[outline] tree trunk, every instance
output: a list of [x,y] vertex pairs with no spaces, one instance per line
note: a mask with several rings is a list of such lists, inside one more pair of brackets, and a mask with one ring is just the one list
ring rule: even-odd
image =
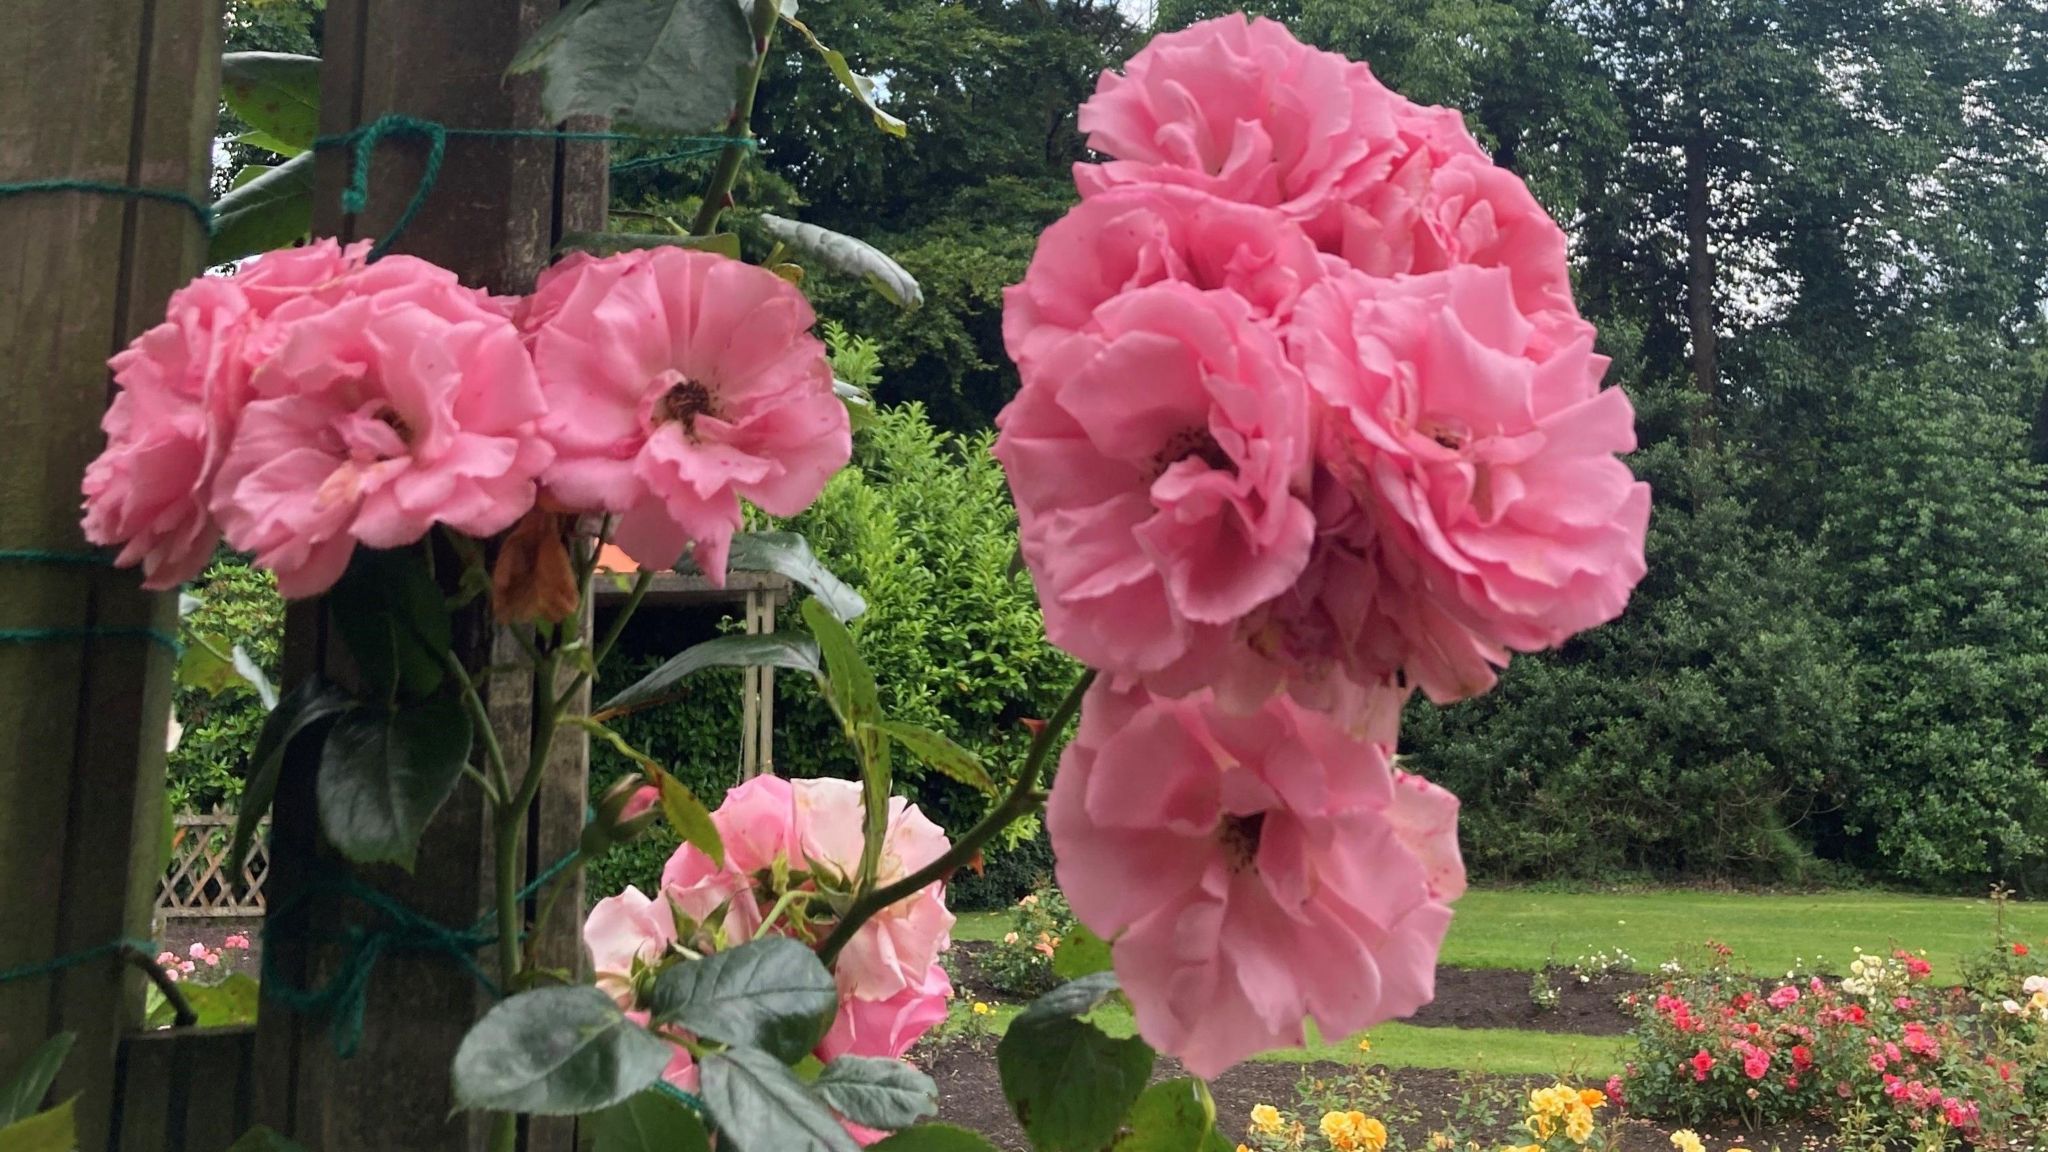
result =
[[[62,1030],[78,1036],[51,1098],[74,1097],[81,1149],[96,1152],[109,1146],[119,1035],[139,1022],[143,990],[139,974],[106,946],[147,934],[162,863],[165,735],[173,659],[140,630],[176,631],[173,598],[141,592],[135,572],[0,557],[0,629],[51,630],[46,638],[0,644],[0,890],[0,971],[100,949],[91,961],[0,984],[0,1084],[10,1078],[40,1042]],[[167,296],[203,267],[206,234],[187,207],[85,191],[60,191],[0,200],[0,552],[87,552],[79,527],[80,477],[105,442],[97,426],[111,394],[106,357],[162,316]],[[205,200],[216,109],[221,20],[219,0],[9,0],[0,32],[0,183],[71,179],[181,191]],[[81,628],[110,634],[79,638]]]
[[[257,1118],[317,1152],[468,1152],[485,1147],[490,1117],[453,1111],[449,1069],[459,1041],[492,1001],[462,968],[443,955],[393,954],[381,960],[370,982],[361,1048],[351,1060],[336,1056],[324,1021],[306,1020],[267,1000],[258,1035]],[[432,120],[451,128],[543,128],[536,78],[502,74],[521,42],[561,5],[554,0],[329,0],[321,112],[323,133],[342,133],[394,111]],[[464,282],[505,294],[527,290],[563,232],[601,229],[606,195],[604,150],[595,144],[450,137],[439,181],[394,250],[423,257],[458,273]],[[464,783],[431,825],[412,875],[385,866],[354,870],[361,879],[444,926],[466,927],[492,906],[493,822],[480,792]],[[425,151],[423,141],[403,138],[379,147],[367,212],[351,219],[337,209],[349,162],[346,150],[322,152],[316,178],[315,234],[350,238],[383,236],[416,189]],[[520,848],[519,874],[527,879],[576,846],[584,815],[587,754],[581,735],[564,733]],[[313,872],[347,867],[318,841],[311,773],[289,770],[276,799],[269,897],[273,911],[302,891]],[[316,607],[297,606],[289,616],[286,676],[295,681],[317,669],[346,675],[346,661]],[[530,739],[532,686],[524,675],[499,675],[484,685],[487,705],[507,755],[523,763]],[[540,964],[572,969],[580,965],[580,886],[562,896],[549,923],[534,927]],[[280,972],[301,988],[333,978],[343,950],[288,935],[271,943]],[[519,658],[510,636],[477,610],[457,620],[458,649],[472,668]],[[570,1152],[574,1125],[560,1119],[522,1122],[524,1149]]]

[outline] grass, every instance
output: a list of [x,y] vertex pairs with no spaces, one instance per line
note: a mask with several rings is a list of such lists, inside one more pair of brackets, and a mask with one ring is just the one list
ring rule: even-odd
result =
[[[1620,1070],[1621,1041],[1614,1037],[1591,1037],[1516,1030],[1428,1028],[1388,1023],[1370,1031],[1370,1054],[1359,1053],[1357,1036],[1335,1043],[1314,1042],[1306,1048],[1278,1050],[1254,1058],[1265,1063],[1366,1062],[1396,1067],[1471,1070],[1503,1075],[1565,1076],[1600,1080]],[[1091,1018],[1106,1032],[1115,1036],[1131,1036],[1136,1029],[1128,1010],[1118,1003],[1099,1008]],[[999,1002],[985,1019],[994,1035],[1002,1034],[1023,1006]],[[957,1030],[964,1026],[972,1008],[963,1000],[955,1003],[947,1028]]]
[[[1899,946],[1927,952],[1938,980],[1954,977],[1956,959],[1990,941],[1994,913],[1989,899],[1947,898],[1852,892],[1783,895],[1719,892],[1565,893],[1520,889],[1470,891],[1461,901],[1441,958],[1446,966],[1538,969],[1551,962],[1569,964],[1583,955],[1621,948],[1645,970],[1711,937],[1731,946],[1742,965],[1764,973],[1783,971],[1800,962],[1844,970],[1855,949],[1884,952]],[[2017,937],[2048,946],[2048,903],[2008,905],[2010,924]],[[962,913],[953,935],[962,940],[997,940],[1010,928],[1009,912]]]

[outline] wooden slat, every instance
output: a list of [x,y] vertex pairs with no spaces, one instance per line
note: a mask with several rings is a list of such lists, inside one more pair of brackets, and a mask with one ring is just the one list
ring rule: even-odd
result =
[[[163,757],[169,658],[144,641],[0,645],[0,698],[9,702],[9,724],[0,727],[0,967],[39,961],[146,932],[161,869]],[[205,239],[186,209],[70,192],[0,200],[0,444],[0,549],[78,550],[78,478],[103,441],[96,427],[110,392],[104,359],[138,330],[161,317],[166,295],[200,269]],[[0,26],[0,182],[72,178],[182,189],[205,196],[216,98],[221,13],[218,0],[9,0]],[[140,1010],[141,982],[110,959],[0,986],[0,1068],[12,1068],[49,1033],[71,1029],[80,1037],[56,1090],[83,1095],[77,1112],[85,1152],[108,1148],[118,1036]],[[0,572],[0,627],[175,627],[175,606],[166,597],[141,594],[133,574],[7,564]]]
[[[394,955],[383,960],[370,984],[362,1045],[353,1060],[337,1059],[323,1028],[266,1003],[259,1026],[255,1116],[316,1152],[401,1149],[411,1152],[453,1152],[483,1148],[490,1118],[452,1110],[448,1071],[456,1046],[489,1001],[468,976],[444,957]],[[330,0],[326,11],[321,130],[341,133],[387,112],[401,112],[464,128],[541,127],[536,80],[502,75],[520,42],[560,6],[555,0]],[[455,270],[465,282],[503,293],[524,291],[544,265],[559,231],[602,220],[602,149],[549,142],[451,137],[438,187],[396,248]],[[493,852],[489,817],[475,788],[463,787],[436,818],[411,876],[390,868],[363,869],[362,878],[425,915],[450,925],[467,925],[488,905]],[[417,141],[390,143],[377,154],[369,211],[360,220],[343,219],[335,206],[347,164],[340,153],[322,153],[316,169],[316,234],[380,236],[412,196],[424,152]],[[294,897],[316,870],[344,867],[318,844],[310,774],[288,773],[277,796],[267,897],[273,911]],[[292,681],[317,668],[345,677],[345,654],[335,650],[316,610],[301,607],[288,615],[285,670]],[[579,744],[556,765],[565,777],[549,784],[549,806],[520,849],[527,866],[561,845],[562,816],[550,814],[572,794],[580,824],[584,779]],[[502,677],[487,685],[487,704],[509,755],[527,746],[530,714],[519,677]],[[336,950],[288,938],[270,941],[275,965],[301,986],[332,978]],[[458,623],[459,643],[473,668],[491,661],[494,635],[487,622],[471,615]],[[554,1135],[566,1126],[529,1125],[525,1148],[567,1152]],[[544,954],[570,956],[574,936],[539,943]]]

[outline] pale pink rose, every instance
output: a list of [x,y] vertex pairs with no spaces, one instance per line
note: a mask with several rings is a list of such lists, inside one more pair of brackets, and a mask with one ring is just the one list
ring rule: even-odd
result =
[[1458,841],[1457,820],[1460,804],[1456,795],[1424,778],[1396,768],[1393,772],[1393,799],[1385,814],[1397,839],[1423,865],[1431,899],[1447,903],[1457,900],[1466,890],[1467,880]]
[[[268,324],[281,333],[275,351],[258,365],[250,381],[257,398],[247,406],[215,486],[213,509],[231,544],[277,574],[280,591],[289,599],[319,594],[337,580],[357,544],[387,549],[414,543],[437,522],[479,538],[507,528],[534,504],[537,476],[552,454],[535,432],[545,404],[517,331],[499,310],[434,266],[394,256],[350,278],[335,303],[304,297],[274,314]],[[283,314],[301,303],[305,311],[285,322]]]
[[235,933],[224,937],[223,947],[231,949],[248,950],[251,946],[249,938],[245,934]]
[[821,342],[809,333],[814,312],[799,289],[765,269],[706,252],[666,248],[595,258],[579,253],[544,272],[521,320],[551,409],[541,431],[557,451],[544,481],[553,497],[572,508],[616,514],[613,542],[645,568],[671,568],[687,549],[710,580],[722,585],[730,539],[741,523],[741,498],[778,517],[806,509],[851,453],[850,425]]
[[206,955],[208,950],[203,942],[195,942],[188,947],[187,955],[194,960],[200,960]]
[[1260,1050],[1303,1043],[1309,1018],[1328,1036],[1349,1034],[1413,1012],[1432,998],[1436,955],[1451,916],[1426,864],[1407,843],[1386,745],[1355,739],[1330,718],[1277,695],[1255,713],[1229,713],[1204,693],[1174,700],[1098,683],[1085,700],[1079,732],[1062,757],[1046,818],[1061,884],[1079,920],[1112,944],[1115,967],[1144,1039],[1206,1079]]
[[1487,690],[1511,650],[1538,651],[1619,615],[1642,574],[1650,492],[1615,455],[1635,448],[1632,408],[1623,392],[1598,386],[1608,361],[1593,353],[1591,325],[1554,312],[1531,319],[1518,308],[1509,271],[1460,265],[1446,272],[1384,280],[1357,274],[1326,279],[1303,296],[1288,333],[1289,348],[1325,409],[1318,464],[1357,506],[1337,555],[1318,556],[1351,572],[1324,585],[1354,598],[1342,618],[1374,647],[1343,654],[1349,676],[1363,684],[1401,672],[1440,704]]
[[145,588],[167,589],[196,577],[211,557],[221,532],[208,507],[217,473],[247,393],[248,372],[241,347],[256,318],[248,301],[234,281],[204,276],[171,295],[165,321],[147,330],[109,361],[118,392],[100,422],[109,442],[83,475],[84,534],[94,545],[121,545],[116,564],[143,567]]
[[833,1024],[815,1053],[826,1062],[843,1055],[901,1059],[926,1032],[946,1018],[952,987],[942,965],[932,964],[919,982],[907,985],[889,998],[877,999],[843,997]]
[[1120,185],[1156,183],[1192,187],[1226,199],[1278,208],[1296,219],[1309,219],[1385,175],[1394,156],[1396,109],[1406,103],[1379,84],[1365,65],[1301,44],[1279,23],[1234,12],[1153,38],[1118,74],[1106,71],[1078,116],[1090,148],[1113,158],[1102,165],[1076,165],[1075,174],[1084,198]]
[[623,892],[598,902],[587,915],[583,930],[583,941],[591,956],[597,986],[625,1007],[632,1007],[634,962],[649,966],[661,960],[676,940],[675,915],[662,895],[649,897],[630,884]]
[[1182,281],[1200,289],[1230,289],[1245,299],[1258,319],[1284,320],[1302,291],[1323,275],[1322,258],[1303,232],[1275,210],[1236,203],[1179,186],[1140,185],[1119,187],[1083,201],[1042,234],[1023,282],[1004,291],[1003,331],[1008,352],[1026,372],[1062,340],[1086,326],[1098,306],[1120,294],[1164,280]]
[[178,963],[178,970],[185,974],[192,974],[196,968],[195,962],[190,960],[185,960]]
[[794,830],[795,814],[790,781],[771,775],[761,775],[729,790],[719,808],[711,814],[714,825],[719,830],[726,858],[722,868],[693,845],[682,844],[665,865],[661,880],[663,891],[676,909],[700,924],[724,908],[723,927],[734,944],[752,938],[759,930],[763,913],[751,891],[753,875],[772,866],[777,859],[800,862]]
[[[843,999],[887,1000],[927,980],[930,969],[950,943],[950,931],[955,919],[944,905],[944,884],[931,884],[876,914],[859,929],[839,954],[836,968]],[[851,878],[856,876],[863,852],[861,784],[834,778],[793,781],[796,835],[804,858]],[[943,856],[950,844],[943,831],[905,798],[896,795],[889,800],[889,818],[875,880],[879,887],[898,881]]]
[[1091,322],[1025,374],[1023,389],[999,416],[996,454],[1005,467],[1018,509],[1024,557],[1036,580],[1049,639],[1091,666],[1125,676],[1143,676],[1166,668],[1293,585],[1308,561],[1315,521],[1306,503],[1311,453],[1309,398],[1301,377],[1286,361],[1276,337],[1237,295],[1168,281],[1124,293],[1098,307]]

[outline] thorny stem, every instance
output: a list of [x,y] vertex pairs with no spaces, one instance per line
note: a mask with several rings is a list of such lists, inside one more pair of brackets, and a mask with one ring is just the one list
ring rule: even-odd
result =
[[452,650],[443,650],[441,654],[445,665],[461,686],[465,706],[477,736],[483,743],[492,775],[488,781],[478,778],[494,803],[502,804],[510,791],[509,771],[502,749],[495,734],[489,715],[467,670]]
[[732,187],[746,152],[745,142],[752,138],[750,122],[758,87],[766,65],[780,10],[778,0],[752,0],[750,22],[756,53],[755,61],[745,82],[727,135],[732,141],[721,153],[691,230],[693,236],[707,236],[713,233],[730,196]]
[[857,898],[818,951],[821,960],[829,966],[863,924],[884,909],[955,872],[1001,830],[1040,805],[1037,782],[1053,748],[1079,710],[1083,696],[1097,675],[1093,669],[1084,672],[1034,739],[1023,767],[1004,800],[964,835],[948,851],[924,867],[891,884],[873,890]]

